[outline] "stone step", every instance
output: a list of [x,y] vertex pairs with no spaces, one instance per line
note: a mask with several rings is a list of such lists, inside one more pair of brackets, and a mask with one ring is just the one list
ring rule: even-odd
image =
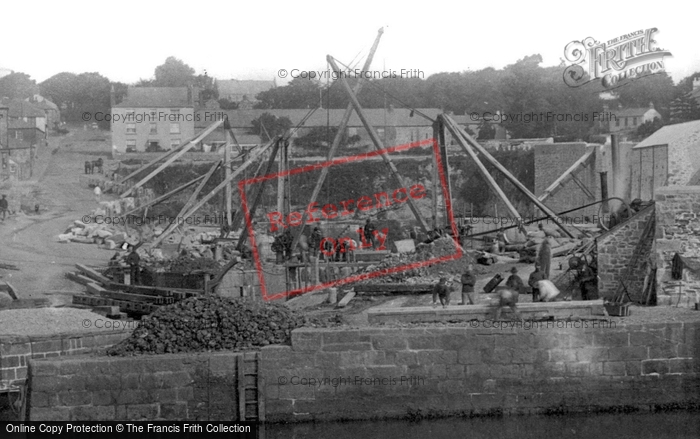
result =
[[[400,322],[404,323],[417,322],[443,322],[456,321],[487,320],[493,318],[495,311],[494,306],[484,305],[451,305],[446,308],[438,307],[382,308],[369,309],[368,314],[368,320],[370,324]],[[603,299],[592,301],[575,301],[526,303],[518,304],[518,309],[524,319],[537,319],[551,317],[564,318],[574,316],[582,317],[593,316],[605,316]],[[510,318],[510,312],[507,308],[503,313],[503,317]]]

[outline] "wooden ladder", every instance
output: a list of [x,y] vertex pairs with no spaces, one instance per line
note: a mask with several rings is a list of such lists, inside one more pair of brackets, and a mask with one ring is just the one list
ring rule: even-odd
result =
[[243,353],[237,357],[237,385],[238,395],[239,421],[250,421],[261,422],[265,420],[264,405],[264,397],[262,393],[262,386],[260,373],[260,354],[256,352]]

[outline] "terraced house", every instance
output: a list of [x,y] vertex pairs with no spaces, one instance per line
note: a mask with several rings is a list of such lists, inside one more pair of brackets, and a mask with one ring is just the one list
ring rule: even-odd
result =
[[113,153],[140,152],[155,152],[169,150],[194,137],[195,109],[200,106],[199,99],[199,89],[190,87],[129,87],[127,94],[123,101],[119,103],[114,102],[114,91],[112,95],[111,128]]

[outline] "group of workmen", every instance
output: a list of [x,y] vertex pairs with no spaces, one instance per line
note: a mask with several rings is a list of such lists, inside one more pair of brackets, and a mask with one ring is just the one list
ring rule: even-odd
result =
[[[303,234],[299,237],[298,246],[300,250],[300,257],[303,262],[307,262],[311,258],[317,258],[322,254],[328,261],[351,261],[354,251],[359,248],[357,240],[351,238],[333,239],[325,239],[320,229],[317,225],[308,237]],[[276,237],[272,244],[271,250],[278,255],[277,262],[281,263],[292,258],[293,249],[292,247],[294,238],[290,229],[286,229],[282,234]],[[368,218],[363,226],[360,230],[361,234],[360,239],[373,249],[377,249],[377,239],[375,235],[376,227],[372,221]]]

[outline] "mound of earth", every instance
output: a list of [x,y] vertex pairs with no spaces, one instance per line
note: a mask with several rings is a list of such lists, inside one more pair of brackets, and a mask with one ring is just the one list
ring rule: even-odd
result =
[[304,325],[305,319],[303,315],[282,305],[271,303],[262,303],[240,298],[225,298],[217,296],[191,297],[170,306],[162,307],[140,323],[130,337],[107,350],[108,355],[124,356],[139,354],[154,354],[244,349],[275,344],[289,344],[292,330]]

